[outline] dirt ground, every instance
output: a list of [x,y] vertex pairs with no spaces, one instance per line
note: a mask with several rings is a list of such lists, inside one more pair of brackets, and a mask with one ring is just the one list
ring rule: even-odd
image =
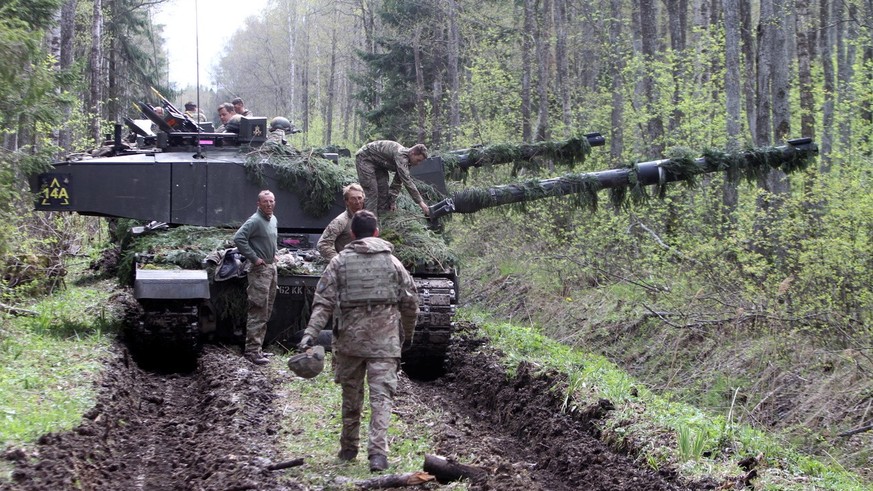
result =
[[[278,463],[278,412],[273,408],[280,381],[275,371],[258,369],[241,358],[235,350],[207,345],[193,374],[165,375],[147,372],[134,365],[124,347],[120,345],[103,378],[98,402],[75,430],[42,436],[34,450],[8,449],[3,456],[14,463],[13,482],[1,485],[2,490],[297,490],[305,487],[281,479],[282,472],[267,470],[270,465]],[[675,490],[716,488],[713,483],[681,483],[674,476],[638,466],[627,456],[613,452],[596,438],[597,432],[591,422],[606,413],[609,401],[571,416],[560,411],[560,392],[551,389],[566,382],[557,374],[535,375],[530,366],[522,366],[514,379],[508,379],[493,354],[485,354],[472,329],[459,333],[451,349],[446,376],[431,382],[413,381],[403,376],[395,411],[399,418],[411,418],[437,406],[442,419],[433,423],[438,455],[482,468],[486,472],[469,487],[478,490]],[[426,489],[437,489],[439,485],[429,484]]]

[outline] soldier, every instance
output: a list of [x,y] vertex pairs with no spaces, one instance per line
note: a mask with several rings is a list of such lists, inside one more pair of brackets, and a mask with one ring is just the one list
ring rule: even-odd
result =
[[248,117],[253,115],[251,111],[245,108],[244,102],[241,98],[237,97],[232,100],[232,104],[236,113],[237,114]]
[[365,197],[363,190],[359,184],[354,183],[347,186],[343,189],[343,195],[346,207],[346,210],[339,215],[329,223],[317,243],[317,248],[322,257],[328,262],[334,257],[349,243],[354,240],[351,233],[351,221],[355,213],[363,209]]
[[[412,198],[420,207],[425,215],[429,215],[429,208],[418,191],[410,175],[409,168],[418,164],[427,158],[427,147],[422,144],[417,144],[411,148],[407,148],[396,142],[387,140],[379,140],[367,144],[360,148],[356,154],[356,167],[359,181],[367,197],[366,208],[377,214],[387,210],[394,211],[396,207],[396,199],[403,184]],[[389,171],[396,172],[389,188],[388,184]]]
[[285,137],[295,132],[294,127],[288,119],[283,117],[275,117],[270,121],[269,130],[269,134],[266,141],[282,145],[287,145]]
[[197,106],[194,102],[190,101],[185,103],[185,114],[193,121],[197,123],[208,121],[205,115],[202,111],[199,111]]
[[335,321],[334,342],[335,381],[342,386],[342,426],[338,459],[346,461],[353,460],[358,454],[360,424],[364,393],[364,376],[368,379],[371,411],[368,448],[369,467],[372,472],[387,470],[387,431],[397,384],[401,349],[405,341],[411,341],[417,316],[418,299],[412,278],[397,258],[393,256],[393,245],[379,238],[377,217],[367,209],[355,213],[351,223],[351,231],[355,239],[331,260],[316,288],[311,317],[299,347],[305,348],[311,345],[333,314]]
[[215,131],[219,133],[229,132],[238,133],[239,131],[239,116],[234,111],[234,107],[231,103],[225,102],[218,107],[219,118],[222,124]]
[[275,206],[275,195],[268,190],[262,190],[258,196],[257,210],[238,230],[234,236],[234,242],[239,251],[247,260],[247,289],[248,311],[244,356],[254,364],[261,365],[269,362],[262,350],[262,346],[266,332],[266,324],[270,317],[277,290],[277,276],[276,257],[278,245],[277,220],[273,213]]

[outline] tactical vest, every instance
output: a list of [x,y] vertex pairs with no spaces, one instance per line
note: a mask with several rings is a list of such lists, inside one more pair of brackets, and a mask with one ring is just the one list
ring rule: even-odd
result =
[[339,301],[340,307],[353,307],[377,305],[392,305],[398,302],[399,279],[393,262],[391,252],[386,252],[371,254],[346,254],[340,267],[339,282]]

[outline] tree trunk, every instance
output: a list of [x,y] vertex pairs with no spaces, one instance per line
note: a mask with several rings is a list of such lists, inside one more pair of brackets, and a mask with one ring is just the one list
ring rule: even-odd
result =
[[521,98],[522,138],[523,142],[529,143],[532,137],[531,122],[531,62],[533,46],[532,37],[535,26],[535,21],[534,17],[535,13],[534,6],[535,0],[524,0],[523,7],[523,28],[521,33],[522,41],[522,57]]
[[[448,79],[450,85],[449,102],[449,130],[447,136],[447,144],[452,145],[460,129],[461,122],[460,113],[460,81],[459,66],[460,48],[459,19],[458,5],[456,0],[447,0],[448,12],[448,28],[447,59],[446,63]],[[436,105],[436,96],[434,103]]]
[[334,4],[333,25],[331,35],[331,50],[328,80],[327,95],[325,107],[325,120],[324,145],[330,145],[333,139],[332,135],[333,119],[333,109],[336,98],[336,88],[337,40],[337,26],[339,21],[336,2]]
[[810,16],[810,0],[796,0],[796,49],[798,65],[798,84],[801,115],[800,119],[801,125],[800,136],[809,137],[815,139],[815,105],[811,67],[812,51],[810,41],[813,36]]
[[611,90],[612,94],[611,123],[609,143],[610,143],[610,151],[611,167],[619,167],[624,165],[623,155],[623,111],[624,105],[622,77],[623,62],[625,54],[623,49],[622,36],[622,0],[610,0],[609,44],[611,48],[610,59]]
[[[725,79],[727,151],[732,152],[739,150],[740,146],[741,125],[740,50],[740,0],[723,0],[723,5],[725,36]],[[738,203],[737,176],[729,174],[725,176],[722,191],[723,218],[722,223],[722,234],[729,234],[736,221],[734,214]]]
[[774,28],[771,23],[774,22],[773,0],[761,0],[761,16],[758,26],[756,76],[756,132],[754,136],[755,145],[760,147],[771,145],[771,122],[772,104],[770,87],[771,79],[773,32]]
[[750,0],[740,0],[740,31],[742,56],[745,68],[742,72],[747,75],[740,80],[743,86],[744,102],[750,139],[755,142],[755,137],[757,130],[756,126],[755,81],[753,74],[755,73],[756,61],[754,51],[754,40],[752,34],[751,8]]
[[[646,127],[647,131],[646,139],[649,143],[649,151],[652,156],[662,155],[664,151],[663,135],[664,135],[663,123],[659,115],[657,105],[658,97],[653,74],[646,70],[643,79],[643,88],[646,108],[645,113],[648,119]],[[640,0],[639,5],[641,20],[640,26],[641,32],[642,54],[646,63],[655,60],[657,52],[657,42],[658,36],[656,24],[652,19],[657,19],[657,11],[654,0]]]
[[[61,12],[60,33],[61,37],[60,41],[59,70],[68,70],[72,66],[74,54],[75,24],[75,17],[78,0],[66,0],[61,8]],[[60,149],[60,153],[64,154],[71,150],[72,142],[72,131],[69,127],[69,123],[72,113],[72,105],[67,103],[63,105],[61,110],[63,114],[63,125],[59,131],[58,142]]]
[[773,140],[778,143],[791,138],[791,119],[789,99],[789,81],[791,62],[787,45],[787,27],[784,21],[789,18],[789,6],[787,0],[774,0],[774,14],[772,20],[773,27],[772,50],[770,58],[773,67],[771,71],[772,80],[771,91],[773,118]]
[[821,29],[821,35],[819,39],[822,64],[823,84],[822,129],[819,146],[820,164],[819,172],[823,174],[830,172],[831,165],[832,138],[834,115],[834,105],[835,85],[833,63],[833,56],[834,50],[830,11],[830,0],[820,0],[819,16]]
[[102,0],[93,0],[93,5],[91,25],[91,43],[89,61],[90,90],[89,91],[90,135],[94,142],[99,144],[102,140],[101,129],[102,97],[102,31],[103,23]]
[[426,114],[426,108],[424,102],[424,77],[421,56],[421,41],[422,27],[421,23],[416,23],[413,29],[413,50],[415,77],[415,103],[417,119],[416,143],[421,143],[425,140]]
[[679,108],[680,90],[679,83],[682,77],[682,64],[678,61],[683,55],[685,47],[685,32],[687,25],[687,0],[665,0],[666,4],[669,22],[668,22],[670,34],[670,46],[674,56],[673,69],[673,91],[672,98],[673,106],[668,123],[669,132],[672,133],[678,129],[681,124],[681,120],[682,116]]
[[570,97],[569,63],[567,49],[567,33],[566,0],[554,0],[556,43],[555,47],[556,67],[556,88],[560,96],[561,101],[563,133],[564,138],[568,138],[572,136],[572,109]]
[[542,0],[542,9],[538,18],[538,28],[536,32],[536,42],[538,77],[537,89],[538,99],[538,115],[534,141],[545,141],[550,139],[549,114],[549,98],[550,66],[551,60],[550,56],[551,16],[551,0]]
[[843,18],[853,18],[854,10],[851,5],[849,11],[845,12],[846,4],[842,1],[836,1],[834,5],[834,14],[836,42],[837,78],[836,106],[840,110],[836,113],[841,117],[837,118],[839,150],[844,153],[848,152],[851,141],[852,127],[850,119],[847,114],[850,110],[849,106],[853,98],[852,87],[854,55],[854,43],[852,37],[847,35],[847,31],[856,23]]

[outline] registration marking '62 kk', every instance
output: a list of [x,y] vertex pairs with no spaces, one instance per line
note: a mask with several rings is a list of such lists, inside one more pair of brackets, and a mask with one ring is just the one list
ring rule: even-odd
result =
[[298,295],[302,296],[304,293],[304,288],[305,287],[301,286],[279,285],[277,293],[281,295]]

